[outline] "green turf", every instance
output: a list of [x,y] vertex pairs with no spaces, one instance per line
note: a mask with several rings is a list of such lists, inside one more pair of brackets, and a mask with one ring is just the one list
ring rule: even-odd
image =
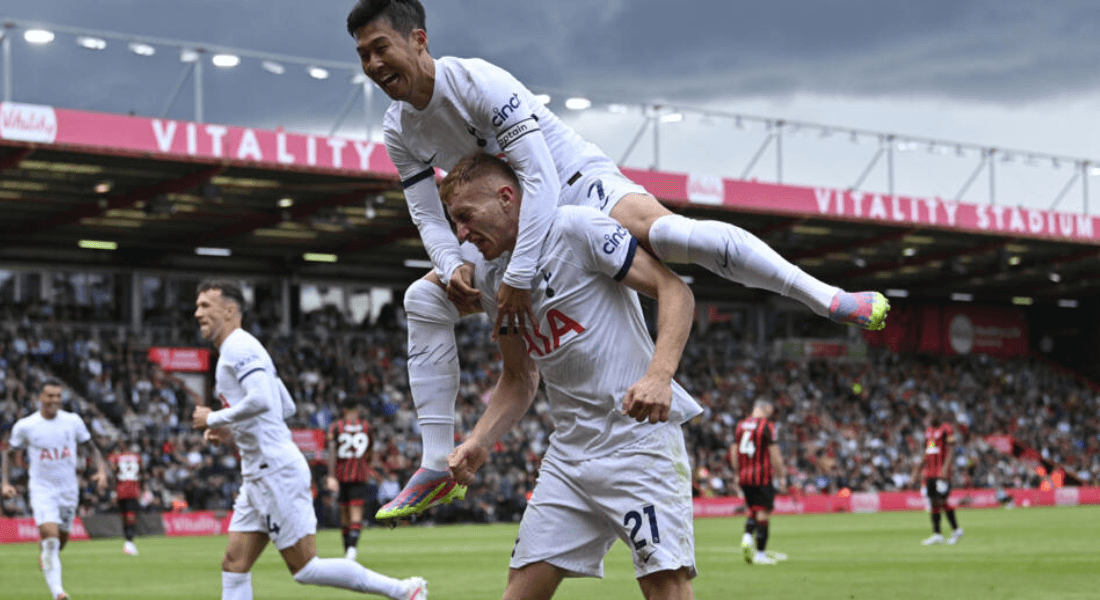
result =
[[[930,533],[928,517],[924,513],[840,514],[773,518],[770,548],[788,553],[791,559],[774,567],[744,565],[740,555],[741,519],[702,519],[696,522],[697,556],[700,576],[695,582],[696,598],[887,600],[929,599],[1064,600],[1100,597],[1100,536],[1096,535],[1100,507],[971,510],[958,513],[967,535],[959,546],[921,546],[920,541]],[[140,557],[124,556],[120,539],[72,543],[62,554],[65,586],[74,600],[220,598],[220,559],[225,539],[213,538],[139,538]],[[500,598],[516,525],[412,527],[364,530],[358,560],[372,569],[398,577],[421,575],[429,579],[431,600]],[[49,598],[38,566],[36,545],[0,545],[0,598],[16,600]],[[625,547],[619,543],[607,558],[605,580],[567,580],[558,591],[556,598],[641,599]],[[256,599],[353,598],[353,593],[337,590],[295,584],[271,546],[254,568],[253,582]],[[322,557],[342,554],[338,533],[325,530],[317,539]]]

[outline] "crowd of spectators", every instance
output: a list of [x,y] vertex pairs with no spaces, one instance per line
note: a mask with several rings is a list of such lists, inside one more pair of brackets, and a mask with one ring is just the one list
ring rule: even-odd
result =
[[[1036,451],[1047,464],[1063,465],[1070,480],[1093,485],[1100,477],[1100,392],[1080,379],[1035,359],[877,354],[858,360],[782,360],[746,341],[727,327],[717,326],[692,335],[677,378],[706,410],[684,428],[694,462],[698,496],[731,495],[735,476],[727,460],[734,424],[762,397],[774,401],[781,449],[788,461],[792,487],[802,494],[917,489],[911,477],[920,458],[925,415],[932,410],[948,410],[959,433],[954,484],[959,487],[1038,487],[1043,479],[1033,464],[1001,452],[986,442],[988,434],[1006,434]],[[192,406],[210,389],[196,390],[147,359],[147,336],[121,328],[41,319],[9,312],[0,321],[0,440],[5,438],[16,420],[37,410],[33,394],[42,378],[56,374],[68,383],[66,408],[82,415],[105,453],[130,447],[141,454],[145,470],[141,505],[147,510],[230,509],[240,480],[233,450],[207,444],[189,426]],[[379,475],[379,502],[390,500],[420,463],[420,441],[404,363],[405,333],[399,310],[391,310],[372,328],[351,327],[334,309],[308,315],[291,336],[278,336],[274,327],[255,326],[299,407],[289,421],[291,427],[325,429],[338,417],[340,403],[349,396],[358,400],[375,431],[374,455]],[[547,401],[541,391],[527,417],[501,442],[466,500],[431,512],[438,522],[519,520],[551,433]],[[456,410],[456,438],[466,435],[481,414],[501,365],[484,319],[473,317],[459,325],[461,384]],[[111,493],[99,494],[82,478],[83,513],[113,510]],[[3,515],[29,515],[25,496],[3,502]],[[25,472],[17,467],[14,479],[26,490]],[[318,495],[332,507],[330,493],[318,485]],[[319,481],[325,467],[315,466]]]

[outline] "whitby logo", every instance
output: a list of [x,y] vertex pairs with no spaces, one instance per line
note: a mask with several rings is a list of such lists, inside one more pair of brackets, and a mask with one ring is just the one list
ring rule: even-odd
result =
[[627,239],[630,235],[628,230],[622,226],[620,224],[613,233],[604,236],[605,241],[602,247],[603,252],[607,254],[613,253],[621,244],[623,240]]
[[518,97],[518,93],[514,93],[510,99],[504,105],[494,109],[492,123],[495,126],[501,126],[514,112],[520,108],[520,101]]
[[19,141],[45,143],[54,143],[56,139],[58,126],[56,113],[52,107],[47,106],[16,103],[2,103],[0,107],[0,138]]

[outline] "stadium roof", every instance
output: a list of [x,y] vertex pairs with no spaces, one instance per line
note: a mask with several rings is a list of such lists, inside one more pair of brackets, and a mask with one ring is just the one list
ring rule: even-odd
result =
[[[401,286],[422,275],[427,257],[405,207],[396,173],[379,145],[361,141],[117,115],[108,115],[9,103],[0,107],[0,266],[62,264],[70,267],[273,274]],[[685,216],[733,222],[756,234],[787,258],[823,280],[850,289],[904,289],[912,299],[947,301],[960,293],[987,304],[1005,303],[1026,292],[1039,304],[1100,298],[1100,229],[1092,216],[959,203],[954,201],[694,177],[686,174],[631,170],[627,173]],[[733,302],[758,300],[764,293],[728,284],[695,265],[676,268],[693,279],[697,298]],[[81,241],[117,243],[115,250],[80,247]]]

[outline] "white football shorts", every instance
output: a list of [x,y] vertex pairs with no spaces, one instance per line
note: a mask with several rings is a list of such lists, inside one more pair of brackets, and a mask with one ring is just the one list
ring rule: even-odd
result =
[[572,577],[603,577],[603,558],[617,539],[623,540],[631,550],[637,579],[661,571],[688,568],[690,577],[696,576],[690,467],[681,428],[678,424],[653,425],[654,431],[633,444],[607,456],[576,462],[547,459],[542,463],[537,483],[522,519],[509,567],[516,569],[538,562],[545,562],[565,570]]
[[608,215],[619,201],[626,195],[631,193],[651,195],[646,189],[629,179],[615,167],[603,168],[590,165],[579,171],[579,175],[561,182],[562,186],[558,202],[559,206],[566,205],[588,206],[593,207]]
[[60,531],[70,532],[78,506],[78,490],[59,490],[55,488],[35,486],[33,484],[30,488],[30,500],[33,516],[37,527],[47,523],[57,523]]
[[233,508],[234,512],[228,530],[240,532],[266,532],[279,551],[292,546],[302,538],[316,533],[317,522],[310,488],[311,474],[305,459],[294,461],[272,472],[253,479],[244,479]]

